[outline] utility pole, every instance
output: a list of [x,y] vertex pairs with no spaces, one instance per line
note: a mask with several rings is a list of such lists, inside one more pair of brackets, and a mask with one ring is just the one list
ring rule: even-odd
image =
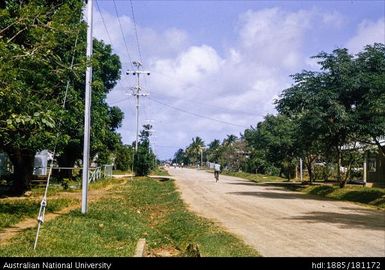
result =
[[146,96],[149,94],[142,94],[140,93],[141,89],[140,84],[140,76],[141,74],[145,74],[150,75],[150,72],[148,71],[144,71],[140,70],[140,67],[143,65],[138,61],[134,61],[133,64],[138,69],[135,71],[131,71],[129,69],[126,73],[127,75],[131,74],[135,76],[137,76],[137,86],[133,89],[137,91],[134,91],[133,95],[136,96],[136,135],[135,148],[135,152],[137,152],[138,148],[138,144],[139,124],[139,97],[142,96]]
[[86,70],[85,96],[85,104],[84,127],[84,136],[83,159],[82,184],[82,196],[81,213],[86,214],[88,209],[87,208],[88,186],[89,171],[90,151],[90,135],[91,113],[91,94],[92,90],[91,86],[92,82],[92,67],[91,62],[93,47],[93,36],[92,32],[93,20],[93,0],[88,0],[87,5],[87,43],[87,47],[86,54],[88,63]]

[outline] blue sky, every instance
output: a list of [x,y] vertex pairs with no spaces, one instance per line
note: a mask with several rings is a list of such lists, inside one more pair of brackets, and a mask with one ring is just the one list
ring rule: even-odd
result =
[[[150,96],[141,99],[140,124],[151,123],[154,127],[153,146],[160,159],[171,158],[178,148],[185,148],[194,136],[200,136],[207,144],[216,138],[222,140],[228,134],[238,135],[251,125],[255,126],[268,113],[275,113],[273,102],[285,88],[289,87],[291,83],[289,75],[305,69],[318,69],[316,62],[308,58],[322,51],[331,52],[334,48],[346,47],[353,53],[359,52],[364,45],[376,42],[384,43],[384,1],[132,1],[135,13],[137,31],[144,68],[151,71],[151,75],[143,80],[143,86]],[[120,107],[125,113],[125,119],[120,130],[124,143],[131,143],[135,137],[134,97],[128,95],[130,86],[134,86],[135,81],[124,73],[131,68],[129,61],[139,59],[130,1],[115,0],[117,13],[112,0],[98,0],[100,12],[95,3],[94,11],[94,36],[111,44],[123,63],[122,79],[108,97],[109,104]],[[128,46],[124,45],[123,34]]]

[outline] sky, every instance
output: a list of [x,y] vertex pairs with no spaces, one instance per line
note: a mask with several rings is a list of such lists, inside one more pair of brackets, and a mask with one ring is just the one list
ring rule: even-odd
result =
[[238,136],[251,126],[255,126],[268,114],[276,114],[274,103],[283,90],[291,86],[292,82],[290,75],[305,70],[319,70],[319,65],[311,57],[323,51],[329,53],[338,48],[348,48],[352,54],[358,53],[367,45],[376,42],[385,43],[384,1],[294,1],[192,1],[98,0],[94,3],[93,32],[94,37],[112,45],[113,52],[120,56],[122,64],[121,80],[108,96],[108,103],[112,106],[118,106],[126,114],[119,131],[124,144],[131,144],[135,139],[136,133],[135,110],[135,97],[130,95],[132,87],[136,86],[136,76],[126,75],[126,71],[135,69],[131,62],[140,61],[143,65],[142,69],[152,74],[140,76],[141,92],[149,95],[140,97],[139,125],[149,124],[153,125],[152,147],[160,160],[170,159],[179,148],[185,149],[197,135],[207,144],[216,139],[222,140],[231,134]]

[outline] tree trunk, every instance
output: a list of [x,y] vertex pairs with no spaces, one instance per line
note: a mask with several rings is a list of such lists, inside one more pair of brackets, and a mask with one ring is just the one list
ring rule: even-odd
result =
[[385,146],[382,146],[380,142],[381,141],[378,141],[376,137],[373,137],[373,139],[376,145],[378,146],[380,155],[383,157],[385,157]]
[[[69,144],[70,145],[66,146],[63,152],[58,158],[58,163],[59,167],[73,167],[76,161],[79,157],[79,152],[76,146]],[[69,179],[73,179],[73,174],[72,170],[67,169],[63,169],[58,172],[58,175],[60,179],[68,178]]]
[[31,188],[31,182],[33,173],[34,159],[35,153],[29,150],[23,150],[17,149],[19,150],[11,151],[7,152],[12,163],[14,167],[14,172],[13,179],[14,177],[13,185],[11,189],[14,194],[20,195]]
[[309,180],[312,185],[314,178],[314,176],[312,168],[312,164],[315,159],[315,157],[307,156],[309,157],[305,157],[305,164],[307,168],[309,176]]
[[339,182],[340,189],[341,188],[343,188],[345,186],[346,182],[344,181],[343,180],[341,176],[341,172],[342,158],[342,153],[340,149],[338,147],[337,149],[337,182]]

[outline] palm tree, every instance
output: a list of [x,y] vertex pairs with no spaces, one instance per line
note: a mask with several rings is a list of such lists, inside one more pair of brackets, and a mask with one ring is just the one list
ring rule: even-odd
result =
[[236,142],[238,138],[234,135],[232,133],[231,135],[227,135],[227,137],[225,140],[224,138],[223,145],[231,145],[235,142]]
[[201,150],[202,152],[205,146],[204,142],[201,138],[197,136],[198,137],[192,138],[192,143],[187,147],[186,151],[187,155],[192,163],[196,163],[200,158],[201,152]]

